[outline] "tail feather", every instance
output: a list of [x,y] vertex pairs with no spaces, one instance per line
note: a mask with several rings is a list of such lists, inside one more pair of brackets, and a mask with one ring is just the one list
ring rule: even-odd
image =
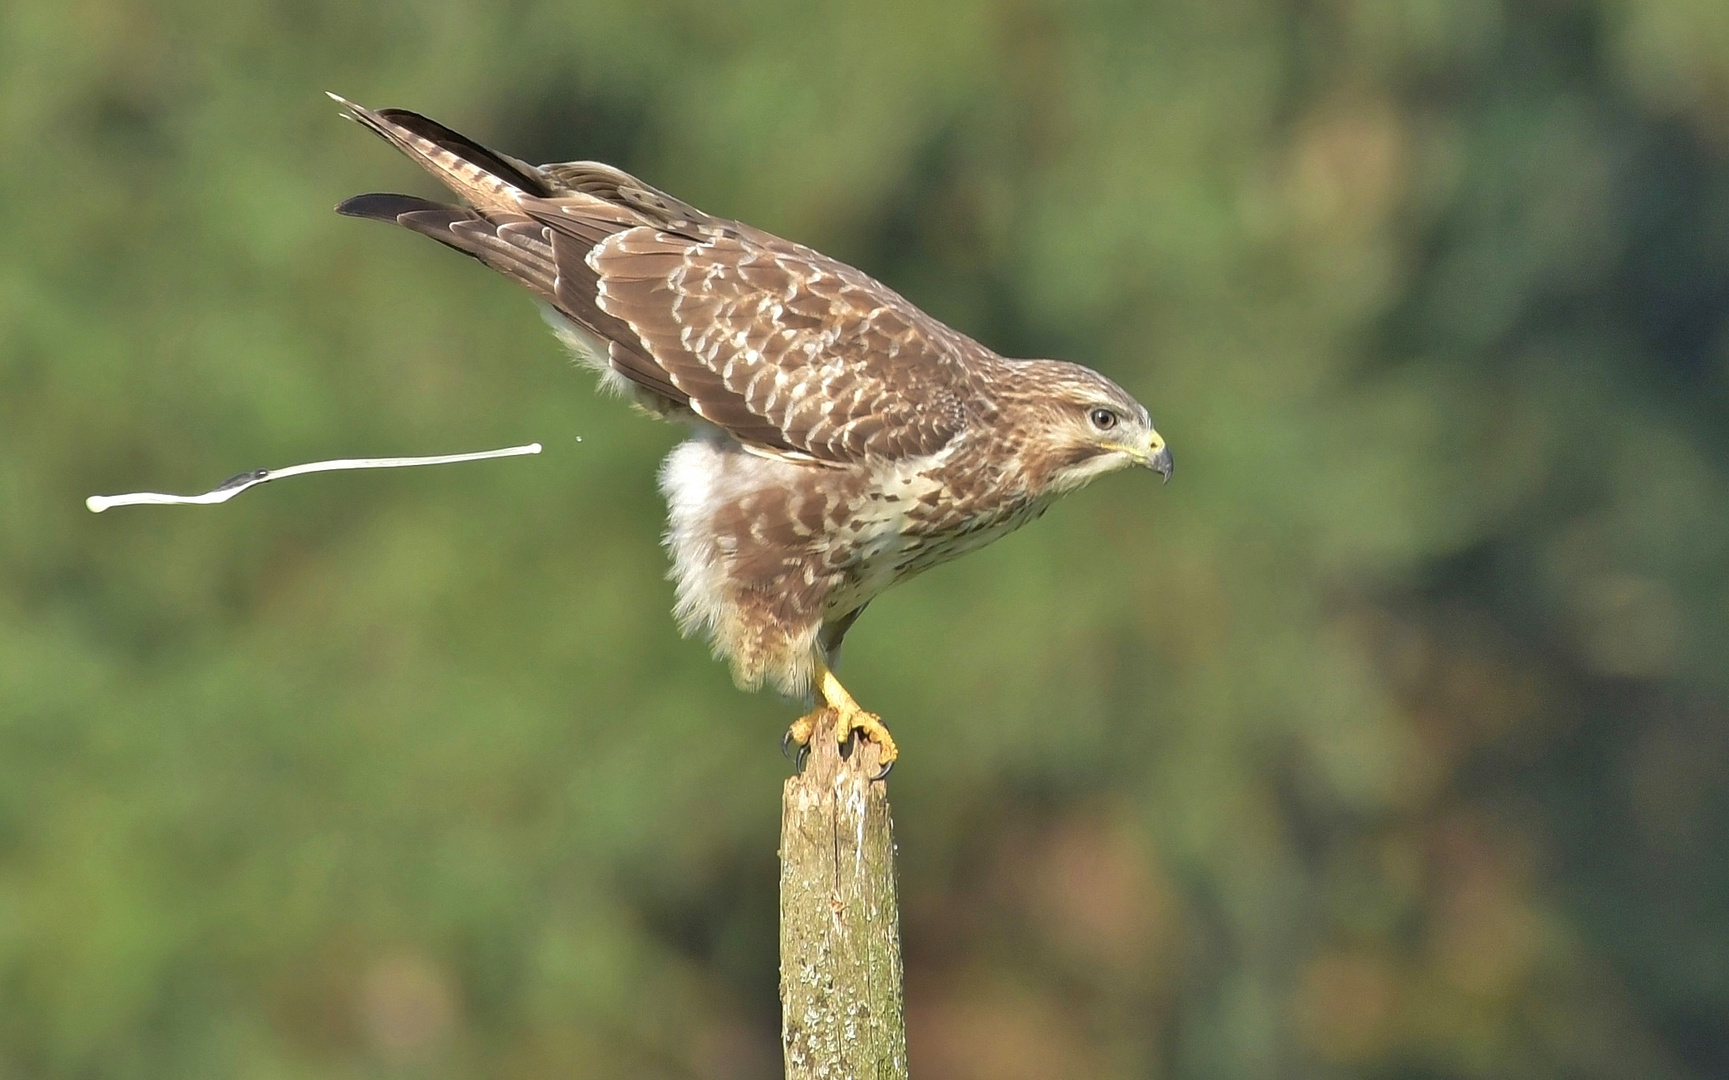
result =
[[492,151],[427,118],[406,110],[389,109],[375,112],[329,92],[329,96],[345,108],[346,114],[381,137],[427,170],[458,195],[480,209],[508,209],[515,206],[517,196],[549,197],[555,192],[537,168]]
[[557,166],[557,175],[485,148],[427,118],[405,110],[371,110],[330,94],[355,119],[424,168],[469,205],[450,205],[402,194],[368,192],[338,204],[338,214],[393,223],[431,238],[478,261],[526,287],[568,323],[572,347],[608,372],[608,383],[631,384],[645,406],[658,413],[688,409],[690,398],[648,354],[640,339],[625,322],[599,309],[597,271],[587,263],[587,254],[614,234],[647,224],[706,219],[700,213],[608,166],[585,162]]

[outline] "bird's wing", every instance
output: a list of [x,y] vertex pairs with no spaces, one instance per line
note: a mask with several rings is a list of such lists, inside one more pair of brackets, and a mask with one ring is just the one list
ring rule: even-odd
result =
[[[692,236],[646,226],[616,233],[595,246],[584,261],[594,271],[594,303],[601,311],[627,325],[642,349],[681,391],[697,414],[733,431],[738,421],[767,423],[785,444],[820,460],[895,459],[934,453],[961,431],[971,377],[966,354],[983,348],[938,323],[868,276],[795,244],[726,223]],[[532,201],[527,208],[540,221],[550,217]]]
[[400,110],[374,112],[343,101],[353,115],[465,198],[470,207],[450,206],[406,195],[360,195],[337,208],[346,214],[392,221],[467,253],[525,286],[604,345],[610,368],[657,398],[706,419],[758,450],[826,462],[925,455],[942,448],[962,429],[974,362],[992,355],[861,272],[803,247],[743,225],[711,217],[609,166],[585,161],[535,167],[495,153],[423,117]]

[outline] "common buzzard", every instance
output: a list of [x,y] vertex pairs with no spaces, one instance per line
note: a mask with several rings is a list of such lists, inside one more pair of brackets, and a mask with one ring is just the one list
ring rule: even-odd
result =
[[536,166],[494,152],[412,111],[367,109],[332,95],[357,120],[427,170],[467,204],[458,207],[398,194],[360,194],[337,207],[345,215],[395,222],[475,258],[534,292],[558,335],[607,385],[654,414],[688,423],[694,431],[661,468],[680,626],[706,633],[742,688],[768,684],[786,695],[816,694],[820,709],[794,723],[788,738],[807,745],[822,705],[838,710],[842,740],[855,730],[879,743],[885,766],[897,752],[881,719],[859,707],[832,671],[844,636],[873,597],[904,579],[988,543],[1040,515],[1054,499],[1106,473],[1141,464],[1170,478],[1172,455],[1142,405],[1112,381],[1083,366],[1062,361],[1007,359],[932,318],[870,276],[809,249],[735,221],[712,217],[608,165],[584,161]]

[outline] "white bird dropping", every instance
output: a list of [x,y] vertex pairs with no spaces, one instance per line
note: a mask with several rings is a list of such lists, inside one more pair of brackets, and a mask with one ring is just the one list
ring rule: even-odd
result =
[[209,505],[225,502],[247,489],[272,480],[309,473],[346,470],[392,468],[447,464],[488,459],[537,454],[543,449],[540,443],[533,443],[496,450],[459,454],[413,457],[339,459],[294,465],[278,469],[258,469],[238,474],[209,491],[198,495],[180,495],[146,492],[112,495],[92,495],[84,501],[92,513],[100,513],[112,507],[132,505]]

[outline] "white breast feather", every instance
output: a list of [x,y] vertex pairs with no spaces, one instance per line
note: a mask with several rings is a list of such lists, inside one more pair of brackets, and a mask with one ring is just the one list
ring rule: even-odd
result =
[[701,628],[719,637],[727,632],[726,558],[730,554],[717,548],[712,522],[719,509],[748,492],[793,481],[800,466],[780,458],[755,454],[718,429],[704,425],[671,452],[660,470],[659,485],[670,509],[666,542],[672,557],[676,597],[675,616],[685,634]]
[[882,498],[868,501],[861,509],[856,533],[849,538],[856,555],[850,579],[829,598],[827,614],[837,617],[850,612],[905,577],[899,564],[919,539],[909,534],[909,511],[925,496],[942,486],[930,476],[940,468],[952,450],[947,448],[937,453],[899,462],[890,470],[878,476]]

